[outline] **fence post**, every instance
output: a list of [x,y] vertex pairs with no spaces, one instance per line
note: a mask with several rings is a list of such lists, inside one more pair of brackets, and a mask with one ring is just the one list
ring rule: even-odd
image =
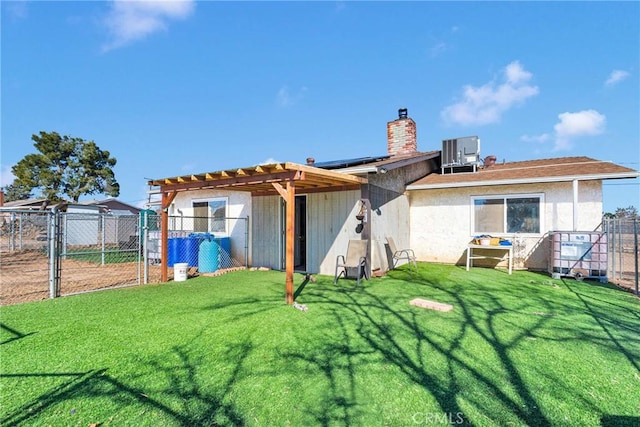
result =
[[610,237],[608,241],[610,245],[611,249],[611,257],[612,277],[614,280],[617,278],[616,261],[616,221],[612,220],[610,222]]
[[148,267],[149,263],[148,250],[148,223],[149,219],[148,216],[148,212],[146,209],[140,213],[142,213],[142,218],[139,218],[139,224],[142,220],[142,226],[140,231],[143,256],[142,258],[143,266],[143,284],[148,284]]
[[106,218],[104,213],[100,213],[102,233],[101,234],[101,265],[105,266],[105,260],[106,238]]
[[51,238],[49,244],[49,282],[50,298],[57,298],[60,294],[61,258],[60,249],[62,245],[62,235],[60,227],[60,212],[58,212],[57,207],[54,207],[50,214],[50,224],[51,230],[50,234]]
[[13,251],[15,250],[15,212],[12,212],[10,218],[10,250]]
[[250,217],[248,214],[245,221],[245,267],[248,268],[250,264],[249,253],[250,255]]
[[638,260],[638,218],[634,218],[634,251],[635,273],[635,293],[637,297],[639,294],[639,276],[638,267],[639,269]]
[[19,232],[18,231],[19,239],[19,250],[22,250],[23,248],[23,215],[24,214],[20,213],[18,223],[19,224],[18,228]]

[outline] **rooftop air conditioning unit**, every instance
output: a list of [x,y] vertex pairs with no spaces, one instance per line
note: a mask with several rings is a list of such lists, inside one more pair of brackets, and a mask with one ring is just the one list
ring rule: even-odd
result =
[[476,136],[470,136],[464,137],[442,140],[442,172],[444,173],[445,169],[449,168],[453,173],[453,169],[457,167],[472,167],[474,172],[480,161],[480,139]]

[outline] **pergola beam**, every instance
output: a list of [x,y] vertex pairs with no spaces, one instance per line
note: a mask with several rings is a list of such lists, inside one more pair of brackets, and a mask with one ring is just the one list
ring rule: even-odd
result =
[[286,204],[285,267],[286,278],[285,287],[285,302],[291,305],[294,301],[294,242],[295,198],[296,192],[301,194],[330,191],[341,191],[357,189],[368,182],[365,178],[340,173],[335,171],[319,169],[314,167],[287,162],[221,171],[151,180],[147,183],[153,186],[159,186],[162,195],[161,230],[161,275],[163,283],[168,281],[168,209],[178,193],[194,190],[211,189],[219,189],[251,192],[252,196],[273,195],[279,194]]

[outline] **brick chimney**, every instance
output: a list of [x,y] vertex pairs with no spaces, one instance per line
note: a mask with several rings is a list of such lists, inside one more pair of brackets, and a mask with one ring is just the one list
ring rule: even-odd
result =
[[398,110],[398,119],[391,121],[387,123],[387,135],[388,141],[387,145],[388,153],[391,156],[409,154],[417,152],[417,140],[416,125],[414,121],[407,116],[407,108],[402,108]]

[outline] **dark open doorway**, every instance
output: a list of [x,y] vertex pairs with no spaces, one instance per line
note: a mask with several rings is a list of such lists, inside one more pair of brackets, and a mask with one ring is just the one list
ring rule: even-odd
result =
[[[305,195],[297,195],[295,199],[294,237],[294,270],[300,272],[306,272],[307,266],[307,250],[306,246],[307,240],[307,210],[306,205],[307,199]],[[285,242],[285,232],[286,226],[284,218],[286,217],[284,203],[282,203],[281,212],[281,219],[282,250],[281,254],[282,266],[284,270],[284,264],[286,247]]]

